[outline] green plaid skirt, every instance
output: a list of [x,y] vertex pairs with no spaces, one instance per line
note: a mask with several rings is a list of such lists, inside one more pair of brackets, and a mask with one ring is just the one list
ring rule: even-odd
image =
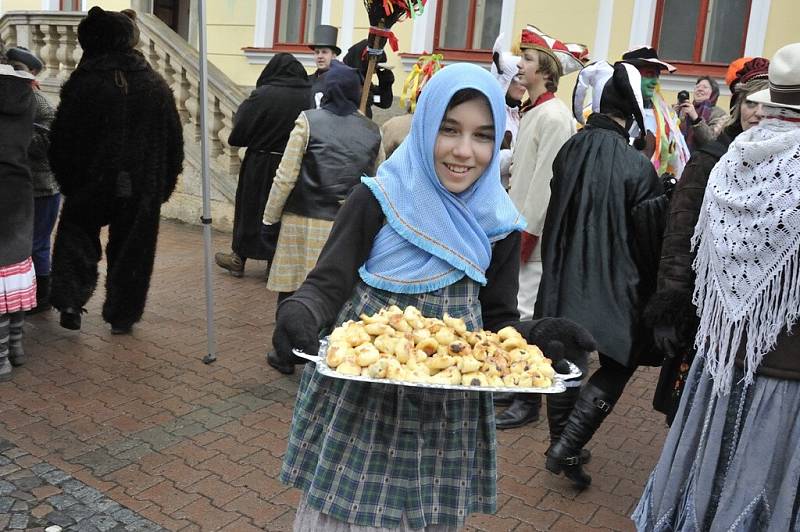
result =
[[[494,412],[491,393],[447,391],[356,382],[324,377],[309,363],[302,375],[281,475],[282,482],[303,490],[310,507],[338,520],[361,526],[392,528],[399,526],[404,515],[412,529],[421,529],[434,524],[462,527],[469,513],[495,513],[497,468]],[[337,323],[357,318],[360,313],[373,313],[388,305],[415,305],[425,316],[440,316],[445,312],[463,319],[471,331],[482,327],[478,283],[465,278],[451,286],[425,294],[396,294],[375,289],[360,283],[338,316]]]

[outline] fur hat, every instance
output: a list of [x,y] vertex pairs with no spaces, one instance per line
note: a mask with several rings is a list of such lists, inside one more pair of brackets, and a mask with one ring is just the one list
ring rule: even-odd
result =
[[135,22],[136,14],[133,10],[127,9],[121,12],[106,11],[95,5],[81,21],[78,26],[78,39],[85,54],[96,54],[131,50],[138,42],[139,32]]
[[497,38],[493,47],[491,72],[499,82],[504,93],[507,91],[513,79],[518,73],[518,65],[521,58],[507,51],[503,50],[502,41],[504,35],[501,33]]
[[44,66],[41,60],[26,48],[19,46],[8,49],[6,53],[8,62],[12,64],[14,62],[23,64],[32,72],[40,72]]
[[638,126],[640,133],[639,137],[633,144],[640,150],[643,146],[645,132],[644,117],[644,102],[641,90],[641,75],[635,66],[623,61],[614,64],[612,75],[603,88],[599,109],[601,113],[618,115],[626,119],[633,119]]

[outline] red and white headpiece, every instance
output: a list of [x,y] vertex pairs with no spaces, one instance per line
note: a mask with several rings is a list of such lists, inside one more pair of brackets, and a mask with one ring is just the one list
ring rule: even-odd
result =
[[537,49],[552,56],[560,67],[561,75],[565,75],[580,70],[589,58],[589,53],[588,49],[585,45],[577,43],[565,43],[548,35],[532,25],[528,25],[522,31],[520,46],[521,50],[530,49]]

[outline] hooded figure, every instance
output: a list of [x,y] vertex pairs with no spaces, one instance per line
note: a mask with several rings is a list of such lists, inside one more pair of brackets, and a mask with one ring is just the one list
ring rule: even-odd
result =
[[280,224],[271,225],[263,234],[261,222],[270,188],[297,116],[310,107],[310,83],[305,69],[291,54],[281,53],[274,56],[265,67],[257,81],[256,88],[237,110],[228,141],[230,145],[248,148],[241,166],[236,196],[232,245],[232,253],[216,253],[215,262],[236,277],[243,276],[246,259],[273,261]]
[[142,317],[154,261],[161,204],[170,198],[182,169],[183,155],[182,127],[171,90],[162,77],[151,68],[142,54],[134,48],[139,39],[133,11],[111,12],[94,6],[78,26],[78,38],[84,52],[79,64],[62,88],[61,99],[52,128],[50,154],[51,167],[65,199],[54,246],[51,302],[61,313],[61,326],[79,330],[82,309],[93,293],[98,277],[97,264],[101,257],[100,229],[108,224],[106,296],[102,314],[114,333],[125,333]]
[[[392,88],[395,80],[394,74],[387,68],[379,65],[387,61],[386,53],[382,52],[378,59],[378,63],[375,69],[375,73],[378,79],[378,84],[376,85],[370,82],[370,94],[367,101],[366,116],[372,119],[372,106],[373,104],[380,108],[385,109],[390,108],[393,102],[393,92]],[[367,39],[363,39],[349,48],[342,61],[346,65],[357,70],[360,74],[362,78],[362,83],[366,83],[365,77],[368,66]]]
[[[641,364],[659,363],[661,359],[650,360],[651,332],[642,324],[641,309],[653,292],[666,202],[658,176],[646,157],[629,144],[628,130],[634,122],[642,126],[643,106],[638,72],[631,64],[617,63],[610,78],[602,90],[598,113],[591,114],[585,127],[564,144],[554,161],[550,200],[542,238],[543,274],[536,304],[535,317],[566,317],[586,327],[597,340],[600,366],[580,392],[578,387],[548,399],[548,416],[552,435],[554,426],[563,428],[559,438],[551,438],[546,467],[554,473],[564,472],[579,488],[586,487],[592,479],[582,471],[581,451],[616,403],[633,371]],[[578,361],[586,369],[586,361]]]
[[[275,223],[280,222],[281,226],[274,258],[270,267],[267,289],[279,293],[279,302],[291,295],[302,283],[315,264],[343,201],[362,176],[373,172],[383,158],[379,126],[358,112],[361,89],[361,78],[357,71],[337,61],[333,61],[325,79],[324,95],[321,100],[321,108],[304,111],[297,117],[270,191],[263,217],[266,232]],[[277,359],[275,351],[269,351],[268,360],[279,371],[289,374],[294,371],[294,365]],[[283,361],[292,361],[291,349],[286,353],[279,353]]]

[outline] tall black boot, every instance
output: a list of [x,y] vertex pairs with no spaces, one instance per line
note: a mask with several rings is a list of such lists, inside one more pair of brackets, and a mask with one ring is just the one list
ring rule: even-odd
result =
[[541,394],[526,394],[517,394],[513,402],[510,407],[500,414],[496,416],[496,428],[501,430],[520,427],[532,422],[538,421],[541,404]]
[[546,469],[556,474],[562,473],[573,482],[576,488],[583,489],[591,485],[591,477],[583,470],[580,455],[581,449],[589,442],[596,431],[611,411],[614,405],[614,400],[609,394],[589,383],[583,388],[562,432],[558,441],[552,444],[548,452],[546,463]]
[[[568,387],[565,392],[557,394],[551,394],[546,397],[546,404],[550,438],[550,446],[545,453],[547,456],[552,447],[559,439],[579,396],[581,388],[579,385],[575,387]],[[589,463],[591,459],[591,454],[588,449],[581,449],[580,454],[581,464]]]

